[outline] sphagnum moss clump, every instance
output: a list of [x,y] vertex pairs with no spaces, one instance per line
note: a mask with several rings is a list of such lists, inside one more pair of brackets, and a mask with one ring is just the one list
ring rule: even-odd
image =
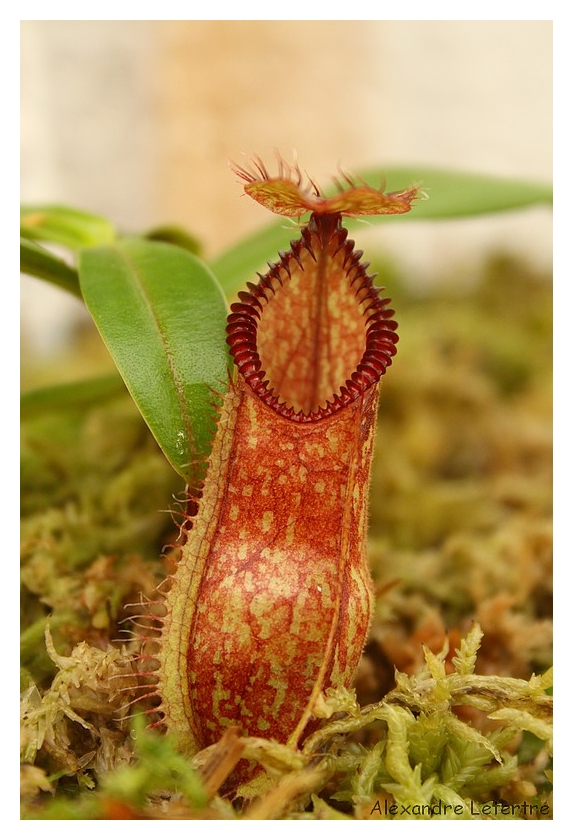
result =
[[[548,284],[522,267],[499,260],[491,265],[488,281],[462,298],[445,292],[421,301],[406,293],[392,294],[401,317],[403,339],[395,376],[388,382],[379,448],[374,469],[370,523],[370,556],[377,593],[376,613],[354,691],[331,691],[319,697],[313,710],[321,725],[297,750],[260,738],[241,738],[234,730],[190,761],[181,757],[167,736],[146,726],[154,715],[131,717],[137,709],[134,673],[141,648],[137,636],[118,642],[124,616],[142,611],[131,604],[152,594],[166,572],[156,557],[177,532],[168,513],[149,519],[141,507],[159,509],[174,478],[137,416],[121,397],[104,410],[74,413],[65,424],[34,420],[24,424],[23,523],[23,816],[27,819],[237,819],[551,819],[551,757],[550,396],[549,390],[551,297]],[[262,774],[232,802],[222,796],[226,778],[240,757],[259,762]],[[108,442],[123,429],[130,442],[119,461]],[[507,314],[519,299],[519,318],[507,325]],[[153,712],[152,698],[141,702],[142,711]],[[149,504],[150,492],[157,492],[157,505]]]

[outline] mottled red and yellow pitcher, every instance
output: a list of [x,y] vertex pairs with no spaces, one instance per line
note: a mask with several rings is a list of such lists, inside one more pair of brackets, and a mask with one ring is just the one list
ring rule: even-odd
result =
[[347,178],[334,198],[324,198],[312,181],[306,189],[299,169],[281,162],[278,177],[270,177],[262,163],[255,159],[252,170],[236,168],[249,195],[278,214],[297,217],[311,210],[310,220],[291,247],[256,285],[251,283],[231,308],[226,331],[237,371],[222,404],[206,478],[196,514],[168,594],[160,644],[158,686],[165,721],[183,751],[192,754],[218,740],[229,726],[238,725],[243,733],[296,745],[311,724],[316,696],[329,687],[350,686],[367,636],[374,601],[366,553],[368,493],[380,380],[393,358],[397,339],[394,315],[341,224],[342,215],[407,213],[418,189],[387,194]]

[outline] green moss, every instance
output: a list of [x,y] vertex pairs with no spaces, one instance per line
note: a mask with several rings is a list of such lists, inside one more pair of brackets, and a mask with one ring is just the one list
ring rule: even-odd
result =
[[117,638],[118,622],[126,618],[125,604],[150,595],[165,575],[160,556],[164,545],[174,539],[178,531],[167,508],[176,506],[172,495],[182,490],[180,479],[172,472],[130,400],[122,398],[82,414],[73,411],[60,422],[60,414],[25,423],[22,432],[22,598],[22,662],[38,684],[55,671],[45,651],[43,640],[46,617],[52,615],[51,625],[58,649],[69,652],[77,641]]

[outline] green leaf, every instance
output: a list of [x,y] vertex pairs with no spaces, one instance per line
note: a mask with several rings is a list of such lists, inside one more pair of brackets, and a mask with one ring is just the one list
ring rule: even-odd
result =
[[79,264],[80,282],[86,304],[130,392],[156,439],[173,467],[192,485],[201,480],[214,429],[216,396],[227,389],[229,360],[225,329],[227,308],[222,292],[211,272],[189,252],[175,246],[138,239],[131,239],[115,245],[81,251]]
[[77,272],[70,266],[44,248],[27,239],[21,238],[20,243],[20,269],[22,273],[48,281],[80,298],[81,294]]
[[198,239],[179,226],[171,225],[166,225],[157,227],[145,232],[144,237],[149,240],[169,243],[185,249],[197,256],[201,257],[201,244]]
[[51,413],[80,409],[84,409],[101,402],[125,394],[125,387],[121,378],[115,374],[77,382],[67,383],[40,388],[25,392],[21,395],[20,408],[21,421]]
[[[397,167],[382,172],[370,170],[359,174],[369,185],[379,188],[383,184],[385,191],[398,191],[416,183],[427,195],[429,199],[418,201],[410,212],[402,215],[368,216],[368,223],[374,225],[381,224],[454,219],[501,212],[513,211],[537,204],[552,204],[552,188],[547,185],[482,175],[427,168]],[[211,267],[229,298],[271,260],[275,260],[279,250],[288,250],[291,240],[299,237],[298,225],[282,218],[224,252],[211,263]],[[348,230],[355,230],[363,223],[359,220],[347,218],[344,223]]]
[[21,207],[20,222],[21,226],[21,235],[32,240],[47,241],[75,249],[83,247],[112,243],[116,237],[115,230],[108,220],[98,215],[60,205],[27,205]]

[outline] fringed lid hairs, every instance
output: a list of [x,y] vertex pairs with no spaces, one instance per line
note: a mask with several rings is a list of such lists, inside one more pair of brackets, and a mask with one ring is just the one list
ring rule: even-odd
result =
[[339,176],[332,179],[339,193],[331,197],[326,197],[312,178],[302,171],[297,162],[290,164],[281,156],[277,155],[278,173],[273,177],[259,156],[250,157],[247,167],[231,163],[231,168],[245,183],[244,190],[246,194],[276,214],[296,218],[310,212],[318,216],[340,214],[351,217],[374,215],[388,215],[403,214],[410,211],[413,200],[427,198],[417,184],[397,192],[384,192],[383,184],[379,190],[369,185],[361,178],[339,169]]

